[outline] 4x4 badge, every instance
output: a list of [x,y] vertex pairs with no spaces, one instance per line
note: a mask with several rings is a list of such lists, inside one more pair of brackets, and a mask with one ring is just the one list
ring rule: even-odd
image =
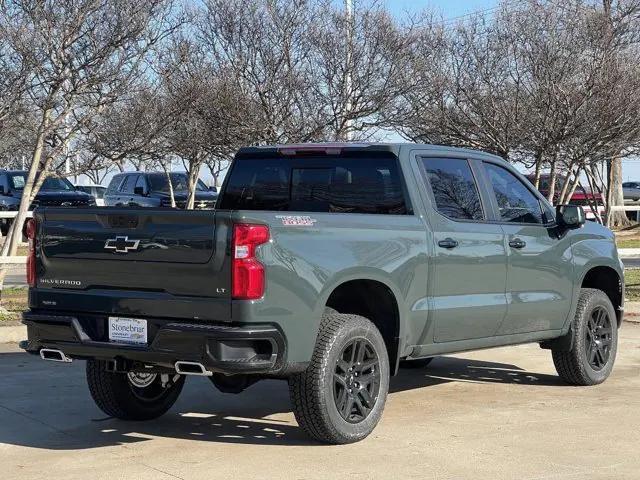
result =
[[126,236],[117,236],[113,239],[108,239],[105,244],[104,248],[108,250],[113,250],[117,253],[126,253],[137,250],[140,242],[140,240],[131,240]]

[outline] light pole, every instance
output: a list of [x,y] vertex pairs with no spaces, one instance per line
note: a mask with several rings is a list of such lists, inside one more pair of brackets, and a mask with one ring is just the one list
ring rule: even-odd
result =
[[[353,44],[354,0],[345,0],[346,30],[346,50],[347,48],[346,61],[345,94],[346,94],[345,103],[345,114],[347,117],[350,115],[352,106],[351,102],[352,74],[351,68],[352,64]],[[352,119],[347,118],[345,122],[346,131],[345,138],[348,141],[352,140]]]

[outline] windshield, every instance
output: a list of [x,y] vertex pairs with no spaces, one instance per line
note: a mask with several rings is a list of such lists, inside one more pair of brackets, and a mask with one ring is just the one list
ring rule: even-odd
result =
[[[63,178],[47,177],[43,183],[41,190],[58,191],[74,191],[75,187],[67,180]],[[26,173],[11,173],[9,176],[11,184],[11,188],[15,190],[23,190],[26,180]]]
[[[148,178],[150,185],[152,191],[168,192],[169,190],[167,176],[164,174],[150,174]],[[170,173],[171,181],[174,191],[178,192],[181,191],[186,191],[188,188],[188,178],[186,174],[182,173]],[[205,184],[199,179],[196,186],[196,191],[204,191],[208,190]]]

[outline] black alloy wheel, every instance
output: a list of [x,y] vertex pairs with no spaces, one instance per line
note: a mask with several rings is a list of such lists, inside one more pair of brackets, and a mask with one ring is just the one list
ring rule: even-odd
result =
[[602,307],[596,307],[592,312],[585,328],[585,343],[587,360],[592,369],[599,372],[607,365],[611,353],[612,339],[612,324],[611,319],[606,309]]
[[619,320],[611,300],[604,291],[588,288],[581,288],[574,317],[571,323],[569,332],[565,336],[553,341],[551,345],[553,362],[560,377],[569,384],[583,386],[596,385],[605,381],[612,371],[615,361],[617,350]]
[[378,356],[372,344],[366,338],[356,338],[345,346],[336,362],[334,373],[334,400],[339,413],[348,423],[359,423],[366,419],[376,403],[380,388],[380,376]]

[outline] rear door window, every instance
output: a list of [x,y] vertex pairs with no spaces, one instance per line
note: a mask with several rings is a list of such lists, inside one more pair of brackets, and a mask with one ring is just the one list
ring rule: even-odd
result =
[[242,158],[235,160],[223,197],[221,208],[226,209],[344,213],[407,214],[409,210],[396,156],[386,155],[330,156],[292,158],[275,156],[264,158]]
[[471,220],[480,221],[485,219],[478,189],[470,165],[466,159],[446,158],[423,158],[422,160],[433,195],[437,211],[446,217],[456,220]]

